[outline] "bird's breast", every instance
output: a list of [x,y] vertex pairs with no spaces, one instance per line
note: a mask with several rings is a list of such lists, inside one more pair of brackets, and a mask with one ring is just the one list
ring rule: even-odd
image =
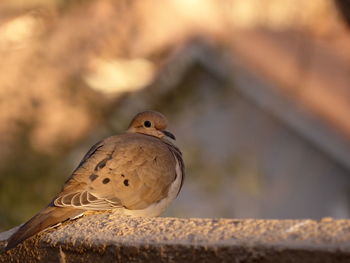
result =
[[150,205],[144,209],[134,210],[124,208],[121,212],[126,215],[145,217],[155,217],[161,215],[170,204],[176,197],[180,189],[183,178],[182,170],[179,162],[176,157],[176,167],[175,165],[176,172],[176,178],[171,184],[169,188],[167,196],[159,201]]

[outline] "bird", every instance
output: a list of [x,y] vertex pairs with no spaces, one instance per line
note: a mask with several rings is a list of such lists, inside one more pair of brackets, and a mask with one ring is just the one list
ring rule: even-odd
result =
[[108,137],[96,143],[85,155],[77,167],[63,185],[61,190],[46,207],[19,228],[13,235],[9,237],[5,251],[15,248],[20,243],[42,231],[60,224],[68,220],[72,220],[82,216],[92,211],[110,211],[120,214],[145,217],[153,217],[161,215],[172,201],[177,197],[182,187],[184,179],[184,163],[181,151],[170,139],[175,140],[175,136],[170,132],[166,130],[168,122],[165,116],[159,112],[148,110],[137,114],[132,120],[126,132],[121,134]]

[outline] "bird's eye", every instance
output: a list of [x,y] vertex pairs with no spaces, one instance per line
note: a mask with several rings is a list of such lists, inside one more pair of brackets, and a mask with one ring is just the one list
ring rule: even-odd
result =
[[144,126],[148,128],[152,126],[152,123],[151,122],[147,120],[147,121],[144,122]]

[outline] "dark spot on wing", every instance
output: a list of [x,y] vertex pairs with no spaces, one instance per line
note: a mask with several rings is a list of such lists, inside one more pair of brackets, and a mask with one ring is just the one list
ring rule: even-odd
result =
[[108,162],[111,158],[110,156],[100,161],[96,166],[94,170],[97,171],[101,169],[106,166],[107,160]]
[[121,174],[121,177],[125,177],[125,175],[123,174]]
[[127,179],[125,180],[123,181],[125,182],[123,182],[125,186],[129,186],[129,180]]
[[93,181],[98,178],[98,175],[95,174],[91,174],[89,177],[90,180]]
[[110,179],[108,178],[104,178],[106,179],[103,179],[102,183],[105,184],[109,183],[110,181]]

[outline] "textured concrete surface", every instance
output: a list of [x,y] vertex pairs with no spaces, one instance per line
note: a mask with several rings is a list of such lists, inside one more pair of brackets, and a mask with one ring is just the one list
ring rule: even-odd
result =
[[[85,217],[72,222],[68,222],[57,228],[48,230],[28,240],[13,250],[0,254],[0,262],[350,262],[350,221],[327,218],[320,221],[306,220],[246,220],[224,219],[191,219],[169,218],[139,218],[109,214],[98,214]],[[0,233],[0,250],[5,246],[5,240],[11,232]]]

